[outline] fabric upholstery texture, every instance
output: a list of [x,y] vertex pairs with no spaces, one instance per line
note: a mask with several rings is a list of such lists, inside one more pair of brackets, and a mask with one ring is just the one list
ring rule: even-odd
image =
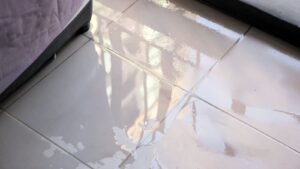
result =
[[0,75],[0,94],[28,67],[34,62],[47,47],[63,30],[67,24],[73,17],[82,4],[83,0],[0,0]]

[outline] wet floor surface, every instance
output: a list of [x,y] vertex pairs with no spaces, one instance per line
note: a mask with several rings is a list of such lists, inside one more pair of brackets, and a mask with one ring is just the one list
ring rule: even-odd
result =
[[189,0],[95,0],[93,16],[90,31],[73,39],[57,55],[57,59],[53,61],[1,105],[0,124],[0,169],[60,168],[67,169],[200,169],[230,169],[235,168],[256,169],[300,169],[300,50],[265,33],[219,12],[197,1]]

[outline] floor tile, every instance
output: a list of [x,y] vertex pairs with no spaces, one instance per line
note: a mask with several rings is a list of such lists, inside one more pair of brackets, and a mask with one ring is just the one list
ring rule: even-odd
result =
[[217,169],[215,168],[230,169],[234,168],[243,169],[280,169],[284,168],[289,169],[296,169],[300,167],[300,156],[292,151],[247,126],[235,119],[199,100],[191,98],[180,112],[175,112],[167,117],[165,121],[153,135],[151,138],[146,140],[132,155],[124,164],[122,167],[126,169],[147,169],[151,168],[166,169],[205,169]]
[[54,60],[46,66],[39,72],[31,79],[23,85],[20,89],[16,91],[0,105],[0,107],[4,109],[14,102],[21,96],[37,83],[60,64],[69,57],[88,41],[88,40],[89,39],[84,36],[81,35],[74,38],[57,52],[56,57],[56,59]]
[[215,68],[211,73],[197,88],[197,95],[215,105],[231,113],[237,117],[278,140],[300,152],[300,78],[300,50],[265,34],[253,28],[247,35]]
[[6,110],[49,138],[57,144],[95,168],[105,167],[112,168],[119,165],[131,151],[135,149],[145,134],[151,132],[151,128],[164,118],[169,109],[182,98],[186,94],[175,87],[169,86],[156,78],[147,74],[110,53],[101,49],[98,45],[90,41],[43,80],[39,83],[15,103]]
[[[184,2],[189,5],[184,6],[179,1],[160,1],[140,0],[127,10],[118,21],[109,25],[108,28],[94,36],[96,41],[126,57],[148,68],[158,75],[188,90],[211,68],[214,64],[242,35],[246,31],[247,26],[206,6],[199,2],[189,1]],[[191,11],[191,6],[196,10]]]
[[85,33],[86,36],[97,40],[100,41],[101,37],[100,39],[98,36],[93,36],[96,34],[101,34],[99,33],[105,31],[106,26],[112,22],[113,21],[115,21],[121,17],[123,11],[130,7],[136,0],[94,0],[93,3],[93,13],[92,18],[90,24],[91,24],[91,28],[89,32]]
[[131,5],[136,1],[138,0],[94,0],[96,4],[98,2],[99,2],[108,7],[116,11],[121,12],[128,8]]
[[32,169],[36,168],[51,169],[89,169],[87,167],[69,155],[68,155],[56,146],[52,144],[26,127],[2,112],[0,112],[0,155],[1,153],[0,162],[0,169]]

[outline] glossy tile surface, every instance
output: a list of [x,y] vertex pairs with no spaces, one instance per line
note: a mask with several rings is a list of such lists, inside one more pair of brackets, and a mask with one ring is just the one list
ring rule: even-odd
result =
[[62,168],[67,169],[89,169],[87,167],[69,155],[68,155],[59,148],[46,140],[12,118],[4,113],[0,111],[0,155],[0,169],[40,169],[38,168],[46,169],[58,169]]
[[106,29],[93,36],[96,41],[152,71],[159,76],[164,78],[188,90],[213,66],[216,62],[242,35],[248,27],[239,22],[216,11],[198,2],[192,1],[161,1],[139,0],[126,10],[121,18],[115,22],[111,23]]
[[[137,1],[135,0],[94,0],[94,3],[100,3],[112,9],[113,10],[120,12],[124,11],[125,10],[129,7],[135,2]],[[95,10],[93,11],[97,11],[99,10]]]
[[43,78],[46,76],[58,66],[75,52],[86,43],[87,43],[88,39],[84,36],[81,35],[71,39],[70,43],[68,43],[58,51],[56,55],[56,59],[51,61],[44,67],[35,75],[19,89],[13,93],[10,97],[0,104],[0,108],[6,109],[4,108],[6,108],[27,92],[29,90]]
[[242,120],[299,152],[300,152],[300,78],[300,50],[267,35],[253,28],[247,35],[215,68],[209,75],[197,88],[196,94],[202,98],[219,107],[231,113]]
[[90,31],[83,36],[74,39],[62,50],[58,53],[58,58],[47,66],[3,105],[8,113],[0,114],[0,169],[70,168],[81,169],[91,168],[96,169],[236,169],[300,169],[300,107],[296,104],[300,102],[300,72],[299,49],[294,48],[252,28],[248,31],[248,26],[217,11],[195,0],[94,0],[93,13]]
[[296,169],[300,167],[300,156],[289,149],[266,137],[235,119],[199,100],[191,98],[181,111],[170,114],[152,136],[145,140],[142,145],[132,155],[124,164],[122,167],[126,169],[176,169],[215,169],[219,168],[226,169],[280,169],[284,168],[289,169]]
[[[51,140],[93,167],[105,167],[110,168],[112,164],[118,166],[126,157],[131,152],[138,146],[140,141],[159,121],[163,119],[170,109],[185,94],[180,90],[166,84],[154,77],[147,74],[108,52],[104,51],[97,45],[94,42],[90,41],[60,66],[15,103],[6,110],[49,138]],[[113,159],[114,163],[110,163]]]
[[[95,40],[99,41],[103,38],[101,32],[105,32],[105,28],[113,21],[115,21],[121,17],[122,13],[123,12],[133,4],[137,1],[135,0],[94,0],[93,3],[93,13],[92,18],[90,23],[91,27],[90,31],[84,34],[90,38],[94,38]],[[97,34],[101,36],[100,37],[96,36],[93,35]]]

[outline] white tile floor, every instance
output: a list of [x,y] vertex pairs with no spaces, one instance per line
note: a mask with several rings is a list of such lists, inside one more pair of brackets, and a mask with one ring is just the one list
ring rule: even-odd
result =
[[101,169],[201,169],[242,169],[300,169],[300,68],[300,50],[290,45],[221,13],[195,0],[95,0],[91,31],[83,35],[76,37],[58,53],[58,58],[47,66],[4,103],[0,107],[4,110],[0,115],[0,169],[84,169],[88,168]]

